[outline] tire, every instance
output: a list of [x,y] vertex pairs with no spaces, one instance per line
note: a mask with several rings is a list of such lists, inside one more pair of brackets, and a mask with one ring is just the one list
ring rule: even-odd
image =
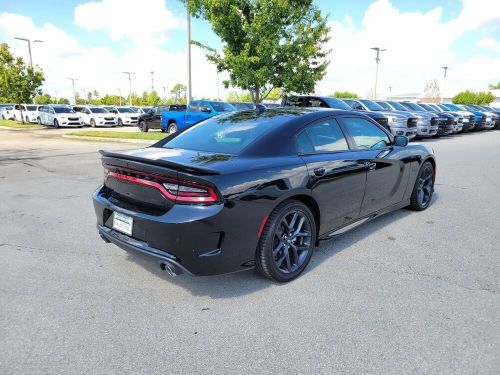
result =
[[147,125],[144,121],[142,121],[139,123],[139,127],[142,132],[148,132],[149,129]]
[[118,118],[117,125],[117,126],[121,126],[119,127],[123,126],[123,122],[121,118]]
[[162,128],[161,127],[161,132],[164,132],[162,133],[166,132],[166,130]]
[[39,117],[37,117],[37,121],[38,125],[42,125],[41,118]]
[[426,161],[421,167],[416,179],[412,194],[410,199],[410,203],[409,208],[415,211],[422,211],[428,208],[431,202],[434,191],[434,184],[435,178],[434,167],[430,162]]
[[13,117],[13,121],[16,121],[17,119],[16,115],[14,113]]
[[59,128],[59,123],[57,119],[55,119],[54,122],[54,128],[57,128],[55,129]]
[[90,122],[90,126],[94,128],[96,127],[96,124],[94,119],[91,119]]
[[[298,277],[304,270],[307,266],[311,258],[316,241],[316,224],[312,212],[306,205],[301,202],[292,200],[281,203],[270,215],[260,237],[256,253],[256,268],[259,273],[268,278],[281,283],[290,281]],[[294,236],[294,233],[299,235]]]
[[176,122],[173,122],[169,124],[167,130],[170,134],[176,133],[178,130],[178,128]]
[[30,123],[29,118],[27,115],[25,118],[26,123]]

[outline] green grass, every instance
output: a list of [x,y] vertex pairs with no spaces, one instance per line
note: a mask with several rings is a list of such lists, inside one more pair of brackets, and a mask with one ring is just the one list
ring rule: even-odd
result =
[[140,132],[126,132],[104,131],[96,131],[91,130],[87,131],[77,131],[69,133],[69,135],[76,136],[94,137],[101,138],[109,138],[132,139],[156,140],[160,140],[168,136],[168,133],[156,132],[150,132],[146,133]]
[[41,128],[43,127],[36,124],[27,124],[29,123],[23,124],[22,122],[10,120],[6,120],[0,119],[0,126],[9,127],[9,128],[26,129],[36,129]]

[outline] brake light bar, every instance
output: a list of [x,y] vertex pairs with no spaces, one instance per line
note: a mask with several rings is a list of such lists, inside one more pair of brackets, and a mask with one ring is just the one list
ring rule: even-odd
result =
[[196,183],[192,183],[171,179],[166,180],[162,183],[115,172],[108,172],[107,178],[111,177],[117,179],[154,188],[157,190],[168,199],[175,202],[190,203],[216,203],[219,201],[218,196],[214,189],[210,187]]

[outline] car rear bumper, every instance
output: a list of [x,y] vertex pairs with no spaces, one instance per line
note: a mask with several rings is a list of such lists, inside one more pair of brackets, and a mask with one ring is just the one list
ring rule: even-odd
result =
[[[185,273],[202,276],[220,274],[244,270],[254,266],[250,263],[254,258],[258,238],[256,234],[260,223],[246,216],[247,225],[256,230],[251,232],[239,225],[234,225],[235,219],[232,213],[222,204],[209,205],[205,206],[176,204],[165,212],[152,212],[146,213],[131,204],[126,205],[118,202],[108,195],[105,187],[101,187],[93,195],[94,210],[96,214],[98,231],[103,239],[107,240],[126,250],[134,250],[151,256],[161,261],[170,262],[179,266]],[[118,212],[133,218],[132,236],[120,233],[113,228],[113,212]]]

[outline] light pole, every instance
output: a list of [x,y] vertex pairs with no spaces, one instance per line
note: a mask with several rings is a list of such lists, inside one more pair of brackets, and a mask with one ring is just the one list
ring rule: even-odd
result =
[[389,86],[389,100],[391,100],[392,96],[392,86]]
[[85,89],[82,89],[84,96],[83,95],[84,104],[87,104],[87,94]]
[[123,71],[125,72],[121,72],[123,73],[127,75],[128,75],[129,85],[129,103],[130,107],[132,105],[131,96],[132,92],[131,91],[131,75],[136,74],[132,72]]
[[31,42],[36,43],[40,43],[44,41],[40,40],[31,40],[27,38],[16,37],[13,39],[15,39],[27,42],[28,44],[29,53],[30,63],[30,68],[33,69],[32,55],[31,48]]
[[441,102],[443,102],[444,97],[446,88],[446,84],[447,70],[450,68],[447,66],[443,66],[442,68],[444,71],[443,85],[443,89],[441,97]]
[[380,52],[385,51],[387,50],[379,47],[374,47],[370,49],[377,51],[376,52],[376,60],[375,58],[376,64],[375,85],[374,88],[374,99],[378,98],[377,97],[377,92],[378,74],[378,68],[380,59],[379,56]]
[[192,97],[191,76],[191,35],[190,14],[188,9],[186,7],[187,15],[187,68],[188,72],[187,97],[187,104],[188,106],[191,101]]
[[119,104],[121,107],[122,103],[122,97],[121,90],[122,89],[118,88],[119,96]]
[[74,102],[75,106],[77,104],[76,102],[76,98],[75,81],[79,80],[77,79],[79,78],[73,78],[69,77],[68,79],[72,81],[73,93],[74,98]]
[[167,87],[166,86],[162,86],[163,90],[163,95],[164,93],[163,97],[166,102],[166,89]]
[[151,73],[151,92],[155,91],[154,90],[154,71],[149,72]]

